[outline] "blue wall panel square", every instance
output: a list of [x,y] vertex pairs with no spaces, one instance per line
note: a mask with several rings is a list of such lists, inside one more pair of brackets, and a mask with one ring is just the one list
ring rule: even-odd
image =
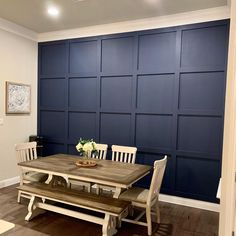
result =
[[179,116],[178,123],[178,150],[207,153],[210,154],[221,154],[221,145],[222,119],[218,117],[184,116]]
[[225,81],[223,72],[214,72],[210,73],[193,73],[181,74],[180,78],[180,82],[179,109],[189,109],[210,110],[221,111],[223,106],[224,94],[224,85]]
[[223,70],[225,66],[226,53],[227,41],[228,34],[226,25],[221,26],[194,29],[186,30],[182,32],[182,47],[181,62],[181,66],[189,66],[195,67],[200,66],[209,67],[220,66]]
[[219,162],[204,160],[195,159],[188,157],[177,157],[176,180],[176,190],[182,192],[205,196],[208,196],[211,200],[216,198],[217,189],[219,181],[220,176],[219,169],[220,171],[220,166]]
[[131,73],[133,69],[133,60],[134,46],[133,37],[127,37],[123,38],[114,38],[103,40],[102,41],[102,71],[104,72],[119,73]]
[[79,156],[79,153],[76,148],[77,143],[74,144],[76,145],[68,145],[68,153],[72,155],[77,155],[79,159],[80,154]]
[[131,141],[131,116],[128,114],[105,114],[101,113],[101,119],[100,124],[101,122],[100,129],[100,142],[103,143],[111,144],[124,145],[130,145]]
[[95,139],[96,133],[96,113],[90,113],[74,112],[70,112],[69,115],[69,135],[69,139],[71,139],[76,142],[81,138],[86,139]]
[[43,148],[43,155],[45,156],[61,153],[66,153],[65,146],[63,144],[55,143],[44,143]]
[[104,109],[124,110],[128,110],[131,109],[132,88],[132,77],[103,77],[101,80],[101,108]]
[[41,134],[40,135],[46,137],[44,138],[64,139],[65,137],[65,116],[64,112],[45,111],[41,111],[41,115],[40,119],[41,127],[40,125],[41,130]]
[[139,46],[138,69],[142,71],[156,71],[160,72],[173,71],[173,73],[175,68],[176,42],[176,32],[171,32],[165,33],[167,32],[163,33],[160,33],[147,35],[143,35],[139,36]]
[[136,118],[136,145],[139,147],[152,148],[169,149],[171,148],[172,132],[172,116],[162,115],[137,115]]
[[173,108],[173,104],[174,84],[174,74],[169,74],[165,75],[159,75],[139,76],[138,79],[137,104],[137,108],[143,110],[151,112],[160,112],[158,113],[167,112],[172,112]]
[[66,104],[65,105],[66,94],[65,83],[65,79],[41,79],[40,88],[40,95],[41,93],[40,100],[40,105],[44,107],[59,108],[64,109]]
[[45,45],[41,46],[41,72],[42,75],[64,75],[64,74],[66,71],[67,66],[66,59],[66,47],[65,43],[56,43],[58,44],[53,44]]
[[69,69],[70,73],[78,73],[85,74],[87,73],[96,74],[97,70],[97,41],[86,41],[84,42],[76,42],[70,43],[70,49],[69,54],[70,52],[70,57]]
[[69,81],[69,98],[68,96],[69,102],[69,107],[72,107],[82,109],[91,109],[95,110],[97,106],[97,78],[70,78]]

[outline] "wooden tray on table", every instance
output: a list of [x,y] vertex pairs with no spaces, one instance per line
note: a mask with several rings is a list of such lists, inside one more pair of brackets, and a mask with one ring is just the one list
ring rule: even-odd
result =
[[97,165],[96,161],[87,159],[83,160],[79,160],[74,163],[79,167],[93,167]]

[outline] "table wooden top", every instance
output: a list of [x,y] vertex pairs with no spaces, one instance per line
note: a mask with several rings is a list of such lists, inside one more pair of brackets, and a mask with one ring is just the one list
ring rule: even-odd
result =
[[106,182],[106,183],[110,183],[109,185],[113,186],[128,187],[141,178],[149,173],[152,168],[151,166],[136,164],[132,164],[112,161],[110,160],[104,160],[94,159],[97,163],[97,165],[93,167],[79,167],[75,165],[75,162],[79,160],[79,157],[77,156],[65,154],[58,154],[49,156],[30,161],[24,162],[17,164],[24,168],[41,172],[47,173],[51,173],[68,176],[69,178],[73,178],[90,182],[98,183],[102,184]]

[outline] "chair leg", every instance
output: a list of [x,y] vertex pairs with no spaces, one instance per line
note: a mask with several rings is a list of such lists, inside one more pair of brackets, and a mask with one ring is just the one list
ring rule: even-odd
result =
[[96,193],[97,195],[101,194],[102,189],[99,187],[99,184],[96,189]]
[[18,203],[20,203],[21,197],[21,191],[18,191],[17,202]]
[[91,183],[88,183],[87,190],[89,194],[91,191]]
[[154,207],[155,207],[156,218],[156,222],[159,224],[160,224],[160,211],[159,204],[158,200],[157,200]]
[[151,214],[151,210],[150,206],[147,206],[146,211],[146,216],[148,231],[148,235],[151,236],[152,234],[152,225]]
[[134,216],[134,208],[131,204],[128,208],[128,213],[130,216]]

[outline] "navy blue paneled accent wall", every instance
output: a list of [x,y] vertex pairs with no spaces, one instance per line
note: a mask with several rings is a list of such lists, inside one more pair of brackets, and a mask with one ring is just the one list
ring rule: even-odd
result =
[[[160,29],[87,38],[41,43],[39,45],[39,95],[38,134],[45,137],[45,155],[61,152],[75,154],[75,146],[79,138],[92,138],[101,143],[135,146],[138,148],[137,163],[152,165],[154,161],[168,154],[169,158],[162,189],[164,193],[214,202],[220,175],[222,146],[227,49],[228,39],[228,21],[218,21],[206,23]],[[138,183],[143,186],[148,186],[150,175]]]

